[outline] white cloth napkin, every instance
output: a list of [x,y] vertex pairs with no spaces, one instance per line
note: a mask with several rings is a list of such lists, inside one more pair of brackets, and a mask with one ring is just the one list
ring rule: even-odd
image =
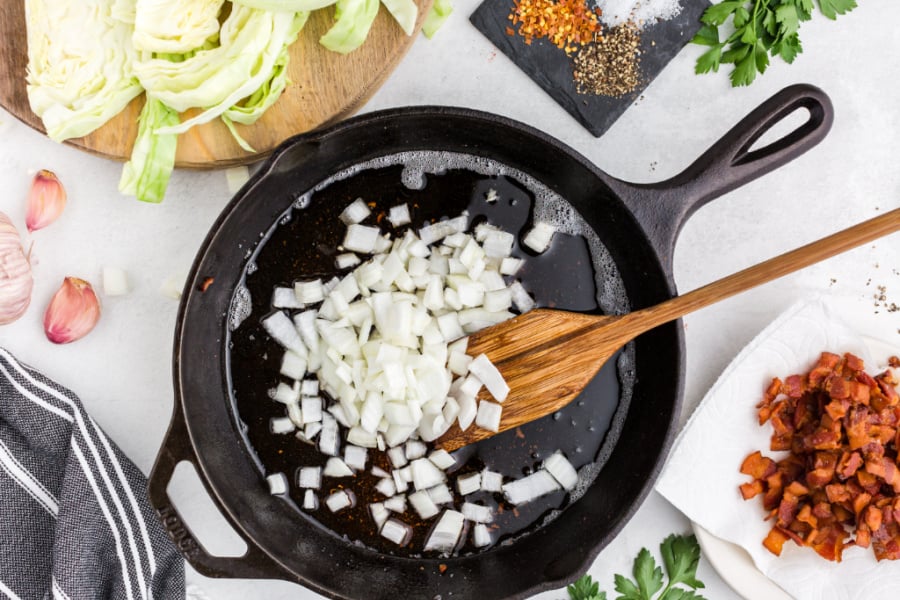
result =
[[[852,352],[865,360],[867,372],[872,373],[881,365],[874,363],[862,335],[881,332],[880,339],[900,348],[896,319],[882,315],[879,324],[872,327],[873,303],[850,303],[823,298],[795,305],[773,322],[734,359],[700,404],[677,439],[656,489],[691,519],[719,538],[735,543],[747,550],[760,571],[797,599],[848,600],[896,597],[900,594],[900,561],[876,561],[871,549],[847,548],[840,564],[821,559],[813,550],[786,542],[781,557],[776,557],[761,545],[772,523],[763,520],[765,513],[759,497],[744,502],[737,488],[750,479],[739,472],[740,464],[747,455],[756,450],[777,460],[786,453],[769,451],[771,425],[758,426],[756,406],[771,379],[808,371],[823,350],[837,353]],[[854,322],[853,328],[845,324],[848,319]],[[848,314],[855,315],[850,319],[840,317]],[[878,362],[888,357],[878,356]]]

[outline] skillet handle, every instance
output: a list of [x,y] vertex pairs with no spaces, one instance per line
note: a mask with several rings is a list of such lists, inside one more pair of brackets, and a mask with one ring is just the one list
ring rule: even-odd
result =
[[[807,84],[796,84],[781,90],[750,113],[681,173],[668,180],[651,184],[634,184],[615,179],[610,182],[612,188],[631,210],[644,228],[669,274],[672,270],[672,256],[677,236],[687,219],[699,208],[708,202],[793,160],[822,141],[830,129],[833,121],[833,107],[829,98],[820,88]],[[798,109],[806,109],[810,116],[804,124],[768,145],[751,151],[753,144],[772,128]]]
[[221,557],[210,554],[193,535],[170,499],[167,489],[175,469],[183,461],[188,461],[200,473],[180,408],[176,406],[170,426],[149,477],[148,494],[150,502],[170,538],[190,565],[201,574],[210,577],[218,577],[258,579],[284,579],[289,578],[262,550],[241,536],[247,547],[246,554],[238,557]]

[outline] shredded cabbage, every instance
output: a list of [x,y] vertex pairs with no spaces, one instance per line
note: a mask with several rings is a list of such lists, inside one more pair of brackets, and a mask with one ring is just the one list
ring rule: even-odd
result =
[[25,4],[28,46],[27,91],[31,108],[42,120],[50,138],[57,141],[84,136],[97,129],[121,111],[130,101],[141,93],[141,86],[134,76],[132,66],[137,55],[131,42],[132,25],[121,18],[129,14],[128,3],[121,0],[82,0],[78,2],[67,0],[27,0]]
[[432,7],[423,24],[422,30],[425,36],[430,39],[449,17],[453,10],[451,0],[434,0]]
[[274,11],[308,12],[326,7],[335,4],[338,0],[233,0],[233,3],[252,8]]
[[158,128],[178,124],[179,116],[177,112],[169,108],[159,100],[148,97],[139,117],[139,128],[130,161],[125,164],[119,184],[119,190],[123,193],[135,196],[141,201],[157,203],[162,201],[174,166],[177,142],[177,134],[161,135],[153,132]]
[[137,50],[161,53],[183,53],[191,51],[202,45],[219,31],[219,14],[225,0],[137,0],[134,22],[133,44]]
[[344,54],[348,53],[358,48],[365,40],[377,14],[380,4],[379,0],[338,0],[335,9],[335,23],[330,30],[320,38],[320,43],[329,50]]
[[413,33],[418,13],[418,8],[414,0],[382,0],[382,2],[406,34],[410,37]]

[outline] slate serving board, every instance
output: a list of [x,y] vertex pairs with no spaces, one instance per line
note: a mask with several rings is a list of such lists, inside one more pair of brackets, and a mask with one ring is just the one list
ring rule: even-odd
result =
[[645,26],[641,33],[640,85],[634,91],[621,97],[612,97],[577,93],[573,77],[574,59],[545,39],[536,39],[528,46],[520,35],[509,36],[506,29],[512,25],[508,18],[514,7],[513,0],[485,0],[470,17],[471,22],[500,50],[539,85],[568,112],[595,136],[599,137],[609,129],[612,125],[639,96],[668,63],[691,39],[700,27],[700,16],[711,3],[707,0],[683,0],[681,12],[674,18]]

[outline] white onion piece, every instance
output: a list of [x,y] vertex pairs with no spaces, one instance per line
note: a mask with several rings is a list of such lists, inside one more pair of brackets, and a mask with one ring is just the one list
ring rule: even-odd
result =
[[535,305],[534,301],[519,281],[514,281],[509,287],[512,296],[512,300],[515,307],[520,313],[526,313],[533,309]]
[[327,460],[324,470],[324,476],[338,478],[353,476],[354,474],[353,470],[341,459],[337,457],[332,457]]
[[507,288],[486,292],[484,296],[484,309],[489,312],[495,312],[506,311],[512,306],[512,296],[511,291]]
[[368,452],[365,448],[348,444],[344,450],[344,461],[347,466],[357,471],[363,471],[367,462]]
[[476,397],[483,386],[483,384],[480,380],[474,373],[469,373],[462,382],[459,388],[459,394],[469,396]]
[[464,502],[461,508],[461,511],[464,517],[469,521],[480,523],[491,523],[493,520],[493,510],[489,507],[468,502]]
[[526,477],[503,484],[503,492],[506,500],[515,505],[523,504],[560,489],[559,483],[546,471],[541,469]]
[[514,276],[519,270],[524,263],[523,259],[511,257],[507,257],[502,259],[499,270],[500,274],[503,275]]
[[398,470],[400,474],[404,481],[408,482],[408,483],[413,481],[412,474],[412,468],[409,464],[408,466]]
[[499,431],[502,409],[501,405],[491,402],[483,400],[479,404],[475,420],[476,425],[484,429],[495,432]]
[[300,387],[299,382],[294,381],[293,385],[288,385],[284,383],[280,383],[270,395],[272,399],[283,404],[289,405],[298,403],[300,399]]
[[270,492],[273,495],[282,495],[287,493],[288,489],[288,481],[286,476],[282,473],[275,473],[266,477]]
[[443,472],[439,469],[430,461],[424,458],[420,458],[411,462],[412,482],[416,490],[422,490],[430,488],[444,482],[445,478]]
[[399,493],[405,492],[408,488],[408,481],[402,476],[401,470],[397,469],[392,471],[391,475],[395,484],[396,490]]
[[322,471],[321,467],[301,467],[298,471],[297,482],[298,480],[298,487],[303,488],[319,489],[321,486]]
[[303,420],[304,424],[322,421],[323,416],[322,407],[322,399],[317,396],[303,396],[301,399],[301,407],[303,415]]
[[277,435],[280,434],[292,433],[296,428],[290,418],[284,417],[270,419],[270,432]]
[[546,222],[540,221],[535,223],[530,231],[526,235],[523,240],[523,244],[537,253],[543,253],[550,246],[553,236],[557,229],[555,226]]
[[452,504],[454,500],[453,495],[449,487],[444,482],[427,490],[426,491],[433,502],[438,505],[447,504]]
[[412,536],[412,528],[408,525],[401,522],[395,519],[387,519],[381,527],[380,535],[400,546],[405,545]]
[[427,491],[423,490],[419,490],[409,495],[408,499],[413,508],[419,515],[423,519],[429,519],[435,516],[440,512],[439,508],[430,497]]
[[485,524],[481,523],[477,523],[473,529],[473,545],[479,548],[489,546],[492,542],[492,538],[490,532]]
[[408,462],[406,457],[404,448],[401,446],[391,448],[387,451],[389,459],[394,467],[398,469],[406,465]]
[[384,506],[393,513],[401,514],[406,511],[406,497],[403,495],[396,495],[384,500]]
[[314,379],[309,379],[301,381],[301,394],[304,396],[317,396],[319,392],[319,382]]
[[304,428],[304,435],[308,440],[312,440],[322,429],[322,422],[313,422],[311,423],[307,423]]
[[469,365],[469,372],[477,377],[484,385],[495,399],[499,402],[503,402],[509,394],[509,387],[506,383],[502,375],[485,354],[482,353],[473,360]]
[[302,410],[297,402],[286,404],[287,414],[288,417],[297,428],[303,427],[303,423]]
[[343,253],[337,256],[335,260],[335,267],[341,270],[357,266],[362,262],[356,254],[352,253]]
[[369,504],[369,512],[379,530],[388,519],[390,514],[382,502]]
[[355,497],[349,490],[340,490],[333,493],[326,498],[325,502],[330,511],[334,513],[353,506],[355,502]]
[[318,509],[319,505],[318,498],[315,493],[313,489],[307,489],[304,494],[303,509],[310,511],[314,511]]
[[120,296],[128,294],[129,288],[126,272],[123,269],[115,267],[103,267],[102,272],[102,283],[105,296]]
[[344,224],[349,225],[359,223],[367,218],[372,213],[362,198],[358,198],[346,207],[342,212],[339,217]]
[[502,492],[503,479],[502,474],[485,469],[481,473],[481,490],[489,492]]
[[456,464],[456,460],[446,450],[440,449],[431,453],[427,458],[436,466],[442,470],[446,470]]
[[307,281],[299,281],[294,283],[294,292],[298,301],[305,305],[314,304],[322,301],[325,297],[326,291],[321,279]]
[[280,345],[287,350],[290,350],[303,357],[307,356],[307,349],[303,343],[300,335],[289,317],[281,311],[277,311],[262,320],[262,324],[267,333]]
[[[280,374],[295,380],[301,379],[305,376],[307,369],[307,359],[289,350],[283,356],[280,370]],[[301,394],[303,393],[301,383]]]
[[477,414],[477,403],[475,397],[469,395],[461,394],[457,396],[457,401],[459,405],[460,411],[457,418],[459,426],[462,431],[466,431],[474,421]]
[[390,473],[381,468],[377,466],[373,466],[371,470],[371,474],[377,477],[382,478],[387,478],[391,477]]
[[295,292],[293,288],[281,287],[276,287],[273,292],[272,299],[272,307],[280,309],[301,309],[306,305],[298,300]]
[[337,456],[339,451],[340,442],[339,433],[339,428],[336,420],[330,414],[323,414],[322,427],[319,437],[318,447],[321,453],[331,456]]
[[464,475],[457,478],[457,488],[460,494],[464,496],[480,490],[481,484],[481,474],[476,472]]
[[578,480],[578,476],[577,472],[573,466],[565,457],[562,453],[558,451],[546,459],[543,464],[543,468],[552,475],[563,488],[570,491],[577,485]]
[[350,443],[367,448],[373,448],[377,447],[377,439],[375,434],[369,432],[358,426],[353,426],[347,434],[347,441]]
[[462,514],[454,510],[445,510],[431,532],[426,542],[424,551],[436,551],[449,553],[455,550],[462,533],[465,520]]
[[378,483],[375,485],[375,489],[384,496],[389,498],[395,495],[397,492],[396,486],[392,478],[389,475],[388,477],[380,479]]
[[388,216],[388,219],[394,227],[410,224],[411,219],[408,205],[404,203],[390,208]]
[[380,235],[380,230],[376,227],[372,227],[355,224],[351,224],[348,228],[343,243],[343,247],[348,250],[367,254],[375,252],[384,239]]
[[405,446],[405,455],[408,460],[415,460],[424,457],[427,451],[427,445],[421,442],[414,440],[409,440]]

